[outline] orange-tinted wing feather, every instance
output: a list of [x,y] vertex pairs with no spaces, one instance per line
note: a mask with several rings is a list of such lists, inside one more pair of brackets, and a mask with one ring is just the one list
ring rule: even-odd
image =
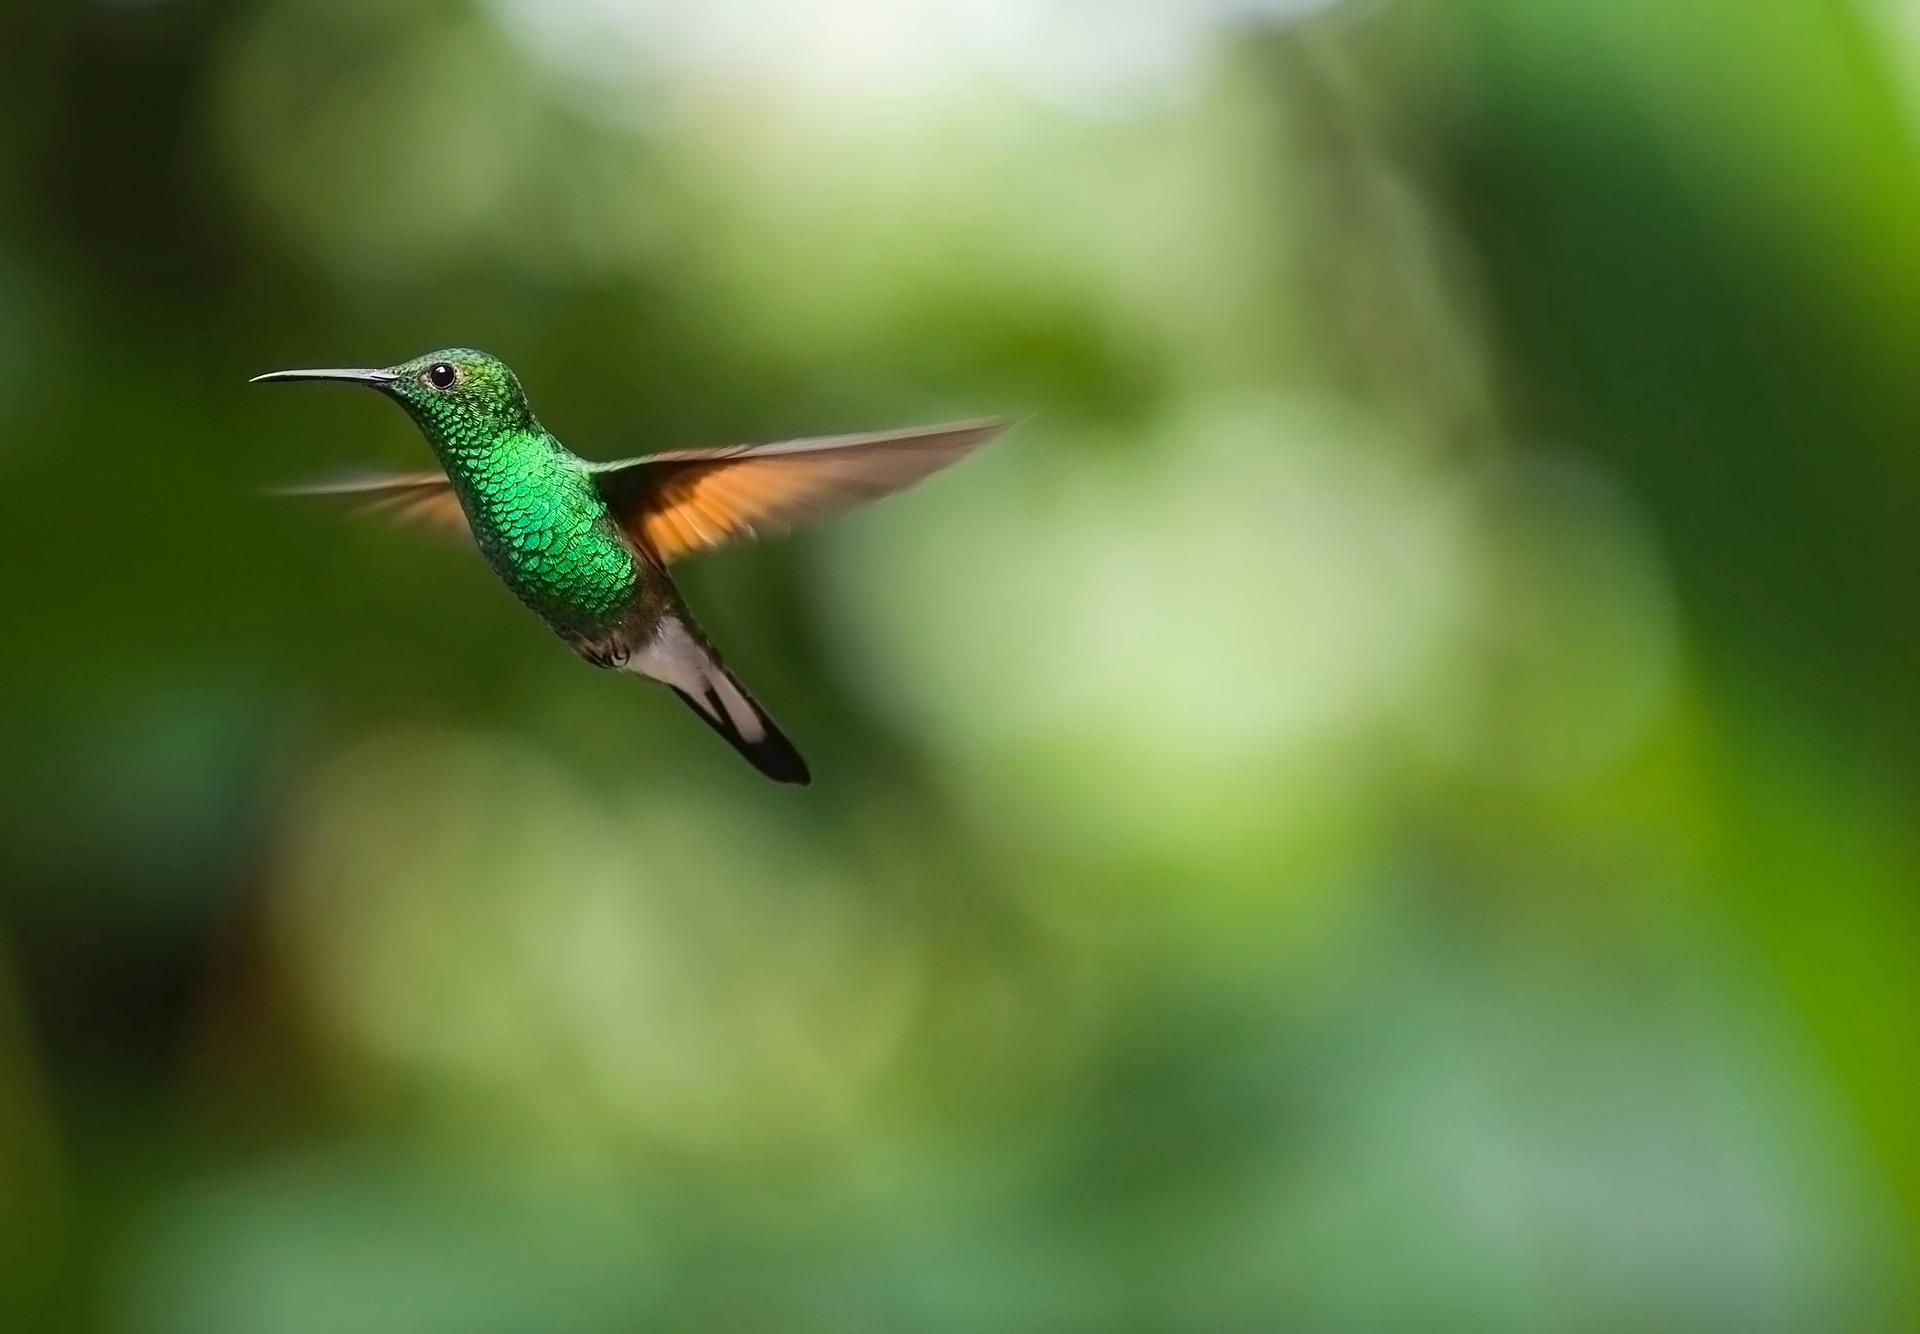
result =
[[635,540],[665,563],[730,542],[832,515],[911,486],[1004,432],[1011,422],[999,419],[908,430],[676,452],[596,466],[596,478],[618,521]]
[[273,495],[311,497],[337,502],[355,513],[377,516],[402,523],[409,523],[467,536],[470,528],[448,477],[438,472],[380,476],[274,489]]

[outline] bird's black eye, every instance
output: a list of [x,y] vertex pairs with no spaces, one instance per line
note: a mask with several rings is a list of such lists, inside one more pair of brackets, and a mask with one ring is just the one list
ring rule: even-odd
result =
[[458,380],[458,371],[450,364],[442,362],[432,365],[426,373],[427,382],[434,388],[443,390],[451,388]]

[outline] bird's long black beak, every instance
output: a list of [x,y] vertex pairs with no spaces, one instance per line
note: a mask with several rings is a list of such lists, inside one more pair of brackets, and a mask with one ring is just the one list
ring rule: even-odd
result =
[[273,372],[254,377],[249,383],[300,381],[342,381],[382,388],[393,383],[399,378],[390,371],[374,369],[327,368],[323,369],[299,369]]

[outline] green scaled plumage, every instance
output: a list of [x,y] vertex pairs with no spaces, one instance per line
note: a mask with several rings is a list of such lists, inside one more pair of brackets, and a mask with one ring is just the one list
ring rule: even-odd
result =
[[[566,638],[591,640],[612,633],[625,620],[642,579],[640,558],[616,527],[587,467],[538,423],[513,372],[497,360],[460,348],[398,367],[391,391],[415,420],[438,457],[487,560],[517,596]],[[426,376],[436,364],[455,368],[461,393],[438,391]]]
[[719,658],[689,614],[666,570],[672,560],[762,530],[832,513],[912,484],[1000,433],[1007,423],[986,421],[898,432],[678,452],[609,464],[590,464],[578,458],[539,424],[513,371],[491,355],[453,348],[382,370],[278,371],[259,380],[337,379],[374,387],[396,400],[419,425],[443,471],[310,488],[303,493],[340,497],[366,508],[468,531],[504,584],[582,656],[598,666],[622,668],[668,685],[707,723],[767,775],[783,782],[804,783],[811,777],[799,753]]

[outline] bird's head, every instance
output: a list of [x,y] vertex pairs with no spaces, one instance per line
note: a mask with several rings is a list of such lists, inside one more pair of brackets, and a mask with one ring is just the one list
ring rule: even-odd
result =
[[373,387],[398,401],[435,446],[457,449],[484,448],[504,432],[527,429],[533,425],[533,415],[518,378],[506,364],[491,355],[470,349],[456,348],[433,352],[396,366],[377,369],[322,369],[282,371],[256,377],[255,382],[302,380],[335,380]]

